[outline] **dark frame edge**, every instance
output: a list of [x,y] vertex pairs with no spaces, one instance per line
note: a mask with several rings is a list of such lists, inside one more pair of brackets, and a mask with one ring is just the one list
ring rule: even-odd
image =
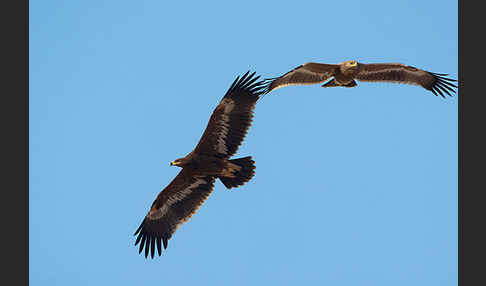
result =
[[458,0],[458,83],[459,81],[458,88],[458,285],[465,285],[463,273],[463,251],[462,247],[463,235],[462,223],[463,217],[463,207],[462,209],[463,201],[463,159],[462,148],[463,146],[462,137],[463,127],[462,129],[463,119],[462,109],[463,103],[462,99],[463,93],[463,89],[462,85],[463,81],[463,65],[462,67],[463,60],[462,56],[463,52],[463,0]]

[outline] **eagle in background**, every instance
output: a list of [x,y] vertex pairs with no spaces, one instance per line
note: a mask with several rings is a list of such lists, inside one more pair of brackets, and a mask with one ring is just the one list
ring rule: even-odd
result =
[[368,64],[360,63],[354,60],[350,60],[337,64],[325,64],[309,62],[296,68],[277,78],[273,78],[265,79],[266,87],[265,94],[279,88],[291,85],[306,85],[322,83],[333,77],[334,78],[321,86],[324,87],[354,87],[358,85],[355,80],[373,82],[391,82],[407,84],[418,85],[430,91],[437,96],[438,94],[444,98],[446,94],[450,96],[455,92],[453,88],[458,88],[452,82],[457,80],[446,78],[447,74],[442,74],[434,73],[398,63],[382,63]]
[[229,189],[240,186],[247,182],[253,177],[255,166],[251,156],[229,160],[237,151],[245,137],[253,119],[253,111],[260,95],[264,93],[264,80],[257,81],[261,76],[254,77],[255,72],[249,75],[249,71],[241,77],[237,77],[213,112],[202,136],[195,149],[186,156],[173,161],[169,165],[183,168],[178,175],[159,193],[146,216],[134,235],[138,235],[135,245],[140,243],[139,254],[145,248],[145,259],[150,252],[153,259],[156,247],[160,257],[163,245],[167,249],[168,241],[181,224],[188,221],[209,196],[213,190],[215,180],[218,179]]

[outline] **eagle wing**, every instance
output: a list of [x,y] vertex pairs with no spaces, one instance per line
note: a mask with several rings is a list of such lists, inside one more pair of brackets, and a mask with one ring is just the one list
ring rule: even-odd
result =
[[271,78],[265,79],[266,87],[265,93],[268,93],[276,89],[287,86],[292,85],[304,85],[315,84],[323,82],[327,80],[335,74],[336,70],[340,66],[332,64],[323,64],[317,63],[310,62],[299,66],[279,77],[275,78]]
[[439,74],[426,71],[410,66],[409,66],[398,63],[363,64],[359,63],[358,73],[355,77],[357,80],[364,81],[398,82],[399,83],[419,85],[432,92],[436,97],[439,93],[444,98],[444,93],[450,96],[455,92],[453,88],[457,88],[457,86],[451,83],[457,80],[446,78],[447,74]]
[[157,246],[159,257],[161,254],[161,245],[163,241],[164,249],[167,248],[168,241],[181,224],[189,220],[192,215],[195,214],[198,209],[210,195],[213,189],[215,178],[210,176],[202,177],[197,177],[192,175],[190,170],[183,169],[172,181],[169,185],[160,192],[151,207],[148,213],[134,235],[138,235],[135,244],[136,245],[140,242],[139,252],[140,254],[145,246],[145,257],[147,258],[150,249],[152,258],[154,258],[155,246]]
[[235,154],[245,137],[253,119],[253,111],[257,101],[264,90],[263,81],[256,82],[259,77],[252,77],[256,74],[253,72],[250,76],[248,72],[241,77],[238,76],[228,90],[223,98],[213,112],[206,128],[198,144],[193,152],[201,154],[210,154],[225,160]]

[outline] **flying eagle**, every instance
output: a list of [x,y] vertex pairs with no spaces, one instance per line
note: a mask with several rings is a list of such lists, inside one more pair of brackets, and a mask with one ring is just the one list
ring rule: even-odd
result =
[[235,154],[245,137],[253,119],[253,111],[259,97],[264,91],[264,81],[256,82],[259,77],[254,77],[255,73],[249,75],[249,71],[241,77],[237,77],[213,112],[202,136],[195,149],[186,156],[173,161],[169,165],[183,168],[178,175],[159,193],[146,216],[134,235],[138,235],[135,245],[140,243],[139,252],[140,254],[145,246],[145,259],[150,251],[153,259],[156,245],[160,257],[161,253],[161,243],[167,249],[168,241],[179,226],[190,219],[212,192],[216,177],[229,189],[240,186],[247,182],[253,177],[255,166],[251,156],[229,160],[231,156]]
[[353,87],[357,86],[355,79],[360,81],[381,82],[392,82],[418,85],[430,91],[436,96],[439,94],[445,98],[444,93],[450,96],[455,92],[453,88],[458,88],[452,82],[457,80],[444,77],[448,74],[433,73],[409,66],[398,63],[388,63],[366,64],[351,60],[336,64],[325,64],[309,62],[303,65],[301,65],[281,76],[276,78],[265,79],[266,85],[265,94],[279,88],[290,85],[305,85],[323,83],[332,77],[334,78],[321,86],[324,87],[334,87],[338,86],[349,87]]

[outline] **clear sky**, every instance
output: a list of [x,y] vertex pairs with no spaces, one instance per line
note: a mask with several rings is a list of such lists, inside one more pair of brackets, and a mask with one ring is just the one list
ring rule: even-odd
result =
[[256,105],[254,122],[236,157],[252,155],[257,165],[255,178],[242,187],[229,191],[218,181],[211,196],[197,213],[174,234],[164,255],[148,261],[138,252],[133,235],[159,191],[181,170],[168,163],[189,153],[197,144],[212,111],[235,78],[250,69],[265,77],[274,77],[308,61],[332,63],[353,59],[363,62],[398,62],[457,78],[457,1],[217,1],[45,1],[30,1],[30,285],[256,285],[395,285],[457,285],[457,95],[444,99],[416,86],[358,82],[358,88],[321,89],[320,85],[282,88],[267,95]]

